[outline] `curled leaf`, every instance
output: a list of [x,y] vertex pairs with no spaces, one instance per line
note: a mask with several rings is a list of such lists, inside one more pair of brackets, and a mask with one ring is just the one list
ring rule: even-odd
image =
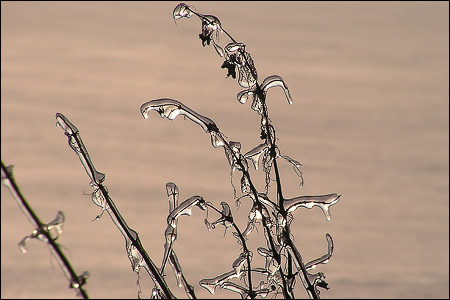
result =
[[239,278],[239,274],[236,274],[235,269],[231,271],[227,272],[210,279],[204,279],[200,280],[199,284],[206,289],[213,295],[217,286],[220,286],[228,280],[232,279],[233,278]]
[[200,196],[193,196],[179,204],[169,215],[167,219],[167,224],[174,228],[176,227],[177,220],[179,216],[184,215],[191,215],[193,206],[198,206],[201,210],[206,210],[206,201]]
[[261,89],[265,92],[263,93],[267,93],[268,89],[279,86],[280,87],[284,90],[285,94],[286,97],[289,104],[292,104],[292,99],[288,88],[284,81],[280,76],[276,75],[271,75],[264,79],[263,83],[261,85]]
[[260,163],[262,155],[267,152],[269,148],[266,143],[262,143],[246,153],[244,155],[245,158],[251,160],[256,171],[257,169],[258,171]]
[[256,84],[258,76],[257,75],[257,71],[254,65],[254,62],[251,56],[245,49],[245,44],[241,43],[232,42],[225,46],[225,50],[226,62],[222,65],[228,68],[228,75],[230,75],[231,68],[232,64],[237,67],[239,74],[238,82],[241,87],[248,88],[253,86]]
[[283,205],[285,210],[288,212],[292,212],[299,207],[311,208],[317,206],[322,209],[328,222],[330,221],[331,215],[330,217],[329,207],[337,203],[341,195],[334,193],[332,194],[323,195],[315,196],[301,196],[285,200]]
[[189,18],[192,16],[193,12],[191,8],[191,7],[184,3],[180,3],[174,8],[173,12],[173,16],[174,20],[177,20],[184,17]]
[[314,269],[317,265],[322,264],[326,264],[332,256],[333,254],[334,245],[333,242],[331,235],[327,233],[326,236],[327,241],[328,245],[328,252],[320,257],[309,262],[305,265],[306,270],[308,271]]
[[163,99],[158,99],[149,101],[143,104],[140,109],[141,113],[145,119],[148,119],[148,115],[151,110],[153,110],[159,113],[161,117],[165,117],[171,120],[175,119],[179,115],[183,115],[202,127],[204,131],[208,133],[213,132],[219,132],[219,131],[215,123],[210,119],[196,112],[188,107],[182,103],[176,100],[165,98],[161,98]]

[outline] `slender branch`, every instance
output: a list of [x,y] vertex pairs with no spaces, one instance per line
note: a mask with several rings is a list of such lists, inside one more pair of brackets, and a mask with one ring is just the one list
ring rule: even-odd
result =
[[220,211],[211,204],[207,203],[208,206],[227,219],[228,222],[230,222],[236,231],[244,249],[245,252],[246,250],[247,256],[246,254],[247,266],[248,278],[249,292],[250,298],[253,299],[255,298],[255,294],[253,290],[251,265],[250,256],[248,253],[250,253],[250,252],[247,246],[245,239],[242,234],[237,225],[232,218],[228,218]]
[[[126,239],[131,240],[131,245],[135,247],[145,262],[148,269],[145,268],[151,277],[159,287],[165,297],[170,299],[174,297],[163,277],[159,273],[157,268],[142,245],[137,233],[128,226],[110,197],[106,187],[101,183],[104,179],[104,173],[102,179],[98,180],[97,172],[90,158],[87,150],[82,141],[78,129],[63,115],[57,112],[56,117],[58,122],[57,124],[65,129],[65,134],[69,140],[69,144],[71,147],[79,157],[89,176],[92,180],[90,185],[97,186],[101,193],[107,204],[107,210],[111,218]],[[136,234],[131,233],[132,230]],[[126,252],[130,251],[128,248]]]
[[85,283],[85,276],[78,276],[51,234],[47,229],[45,224],[40,220],[26,200],[15,181],[11,169],[6,167],[1,160],[1,170],[5,177],[1,180],[8,180],[7,186],[10,190],[11,193],[18,203],[20,207],[27,216],[36,229],[37,233],[45,235],[45,241],[53,254],[59,263],[64,273],[70,282],[70,287],[76,289],[79,294],[85,299],[89,299],[87,293],[82,287]]

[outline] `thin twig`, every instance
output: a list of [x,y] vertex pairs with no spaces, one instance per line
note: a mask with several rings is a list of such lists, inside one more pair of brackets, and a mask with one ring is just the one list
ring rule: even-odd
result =
[[69,287],[75,289],[84,299],[88,299],[87,292],[82,287],[86,282],[86,276],[78,276],[67,259],[51,234],[48,230],[46,225],[41,221],[23,196],[16,182],[12,173],[12,166],[6,168],[2,160],[1,162],[2,178],[2,183],[7,186],[22,210],[27,216],[35,228],[36,236],[41,234],[45,236],[45,241],[49,247],[49,248],[59,263],[65,275],[68,279],[70,283]]

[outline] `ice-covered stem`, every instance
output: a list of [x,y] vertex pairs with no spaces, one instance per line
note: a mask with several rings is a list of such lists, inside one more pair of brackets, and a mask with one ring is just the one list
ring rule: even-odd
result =
[[[240,167],[242,173],[247,179],[256,204],[259,211],[262,212],[264,210],[268,211],[264,204],[260,201],[257,190],[251,179],[250,175],[248,171],[244,166],[240,158],[235,156]],[[282,266],[281,261],[281,255],[277,252],[273,238],[271,232],[267,223],[267,217],[261,212],[261,217],[262,224],[268,238],[269,245],[268,245],[273,254],[274,259],[277,261],[278,265]],[[281,276],[282,282],[282,287],[283,295],[285,299],[292,299],[288,290],[288,287],[285,276],[281,267],[278,271],[279,271]],[[230,147],[228,143],[225,144]]]
[[[262,122],[265,127],[265,131],[267,136],[266,139],[269,145],[269,152],[273,162],[277,189],[277,201],[279,212],[285,220],[287,217],[287,212],[284,207],[284,200],[282,189],[281,179],[278,167],[276,150],[277,148],[276,143],[275,130],[270,122],[266,101],[266,96],[256,79],[256,91],[255,92],[261,101],[262,105],[262,119],[266,122]],[[290,231],[289,224],[286,225],[282,232],[283,238],[287,243],[288,246],[292,248],[296,259],[300,267],[306,283],[306,288],[309,295],[314,299],[320,299],[314,287],[311,283],[307,275],[306,269],[300,253],[295,246],[290,236]],[[271,247],[274,253],[274,257],[281,266],[281,257],[277,254],[272,241],[271,242]],[[286,287],[285,277],[282,273],[283,286]],[[282,290],[285,297],[286,297],[287,291]],[[269,239],[271,239],[271,234],[268,232]],[[247,65],[249,62],[245,59]],[[256,78],[256,74],[252,74]],[[264,223],[264,215],[263,217],[263,225]],[[279,272],[282,272],[281,267]],[[254,69],[250,68],[248,69],[252,70]],[[243,55],[244,58],[247,56]]]
[[250,254],[250,251],[247,246],[246,241],[237,225],[234,221],[232,216],[226,215],[224,215],[221,211],[214,207],[211,203],[207,203],[208,206],[218,213],[221,214],[225,221],[231,224],[236,231],[236,232],[244,250],[244,251],[247,255],[246,254],[248,281],[249,291],[249,295],[251,299],[254,299],[256,295],[255,294],[253,290],[252,277],[251,262],[249,252]]
[[[258,81],[256,70],[250,56],[246,53],[244,44],[238,44],[234,38],[227,32],[223,28],[220,22],[216,17],[197,13],[184,3],[180,3],[174,10],[173,15],[175,20],[185,17],[189,18],[191,15],[195,15],[201,19],[202,23],[202,34],[200,35],[203,45],[205,45],[205,41],[209,44],[211,40],[215,48],[219,55],[223,56],[222,48],[215,42],[215,35],[217,40],[218,32],[225,32],[234,44],[227,48],[239,53],[240,63],[244,62],[245,66],[245,70],[240,70],[240,77],[242,72],[249,72],[251,80],[247,82],[249,90],[253,85],[253,91],[260,100],[262,108],[258,112],[262,114],[261,121],[261,125],[265,127],[266,141],[269,147],[269,152],[273,163],[277,188],[277,200],[279,212],[284,220],[287,218],[287,212],[284,208],[284,199],[283,195],[280,175],[277,160],[277,148],[276,144],[275,131],[270,121],[266,104],[266,96]],[[269,239],[270,247],[274,254],[274,257],[279,264],[281,259],[274,246],[271,234],[263,217],[263,225],[267,233]],[[227,59],[222,67],[227,67],[229,71],[228,75],[235,77],[235,68],[236,58],[234,55],[233,59]],[[318,298],[318,296],[306,275],[305,280],[307,286],[307,290],[312,292],[310,295],[314,298]],[[290,244],[293,244],[289,235],[289,224],[283,230],[283,239],[290,241]],[[251,189],[260,210],[263,206],[260,202],[259,204],[257,193],[251,183]],[[300,256],[295,256],[296,259],[303,271],[305,268]],[[287,297],[286,285],[282,274],[283,284],[283,295]],[[285,91],[289,104],[291,101],[289,93],[285,87]],[[245,176],[249,179],[249,173],[245,174],[246,170],[242,168]],[[240,83],[244,88],[245,84]]]
[[[140,266],[144,267],[165,298],[172,299],[174,297],[163,277],[159,274],[158,269],[145,250],[139,238],[138,233],[129,227],[121,215],[119,211],[110,197],[106,187],[102,183],[106,176],[96,170],[91,160],[88,152],[80,136],[78,129],[61,113],[56,113],[57,126],[61,126],[68,139],[69,145],[79,157],[87,173],[91,179],[90,185],[97,188],[93,195],[97,202],[104,202],[103,207],[108,213],[115,224],[126,240],[127,252],[134,271],[138,273]],[[139,255],[133,254],[134,250],[138,251]]]
[[177,239],[178,219],[181,215],[190,215],[193,206],[198,206],[203,210],[205,201],[199,196],[195,196],[188,199],[180,204],[178,204],[179,190],[175,183],[169,181],[166,185],[166,189],[169,205],[169,214],[167,220],[168,225],[165,231],[165,241],[163,258],[160,270],[160,274],[164,277],[164,268],[168,260],[174,272],[179,287],[183,286],[187,296],[191,299],[197,299],[193,287],[187,281],[184,275],[180,264],[173,248],[174,243]]
[[63,253],[59,246],[56,242],[56,238],[53,238],[49,230],[49,225],[43,224],[26,200],[15,181],[12,171],[12,166],[6,167],[1,160],[1,165],[2,177],[1,181],[10,191],[13,197],[35,228],[33,232],[33,237],[37,237],[48,245],[51,252],[56,259],[70,283],[69,287],[74,288],[83,299],[88,299],[87,292],[81,287],[86,283],[86,279],[89,273],[85,272],[80,276],[77,275],[70,263]]
[[[222,134],[214,121],[207,117],[200,114],[177,100],[165,98],[148,101],[140,106],[140,112],[145,119],[149,118],[149,113],[153,111],[157,112],[162,118],[166,118],[173,121],[177,116],[181,115],[189,119],[200,126],[205,132],[210,134],[213,147],[223,147],[226,149],[226,153],[231,153],[232,157],[230,160],[238,165],[236,168],[239,169],[248,180],[249,186],[255,202],[259,211],[268,211],[264,204],[259,199],[259,195],[255,186],[252,182],[247,166],[242,159],[242,155],[236,153],[231,146],[229,142],[224,139]],[[281,265],[281,256],[276,250],[272,235],[267,223],[266,217],[262,213],[262,222],[269,240],[269,246],[274,255],[274,257],[278,264]],[[280,267],[279,272],[280,272],[283,284],[283,294],[285,298],[290,298],[283,270]]]

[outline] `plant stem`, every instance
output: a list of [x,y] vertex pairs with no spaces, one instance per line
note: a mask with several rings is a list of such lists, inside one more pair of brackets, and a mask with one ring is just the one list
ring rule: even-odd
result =
[[[233,219],[228,218],[227,221],[229,221],[237,232],[240,239],[245,252],[247,253],[246,257],[247,263],[248,281],[249,289],[249,295],[251,299],[255,299],[255,294],[253,291],[252,281],[251,268],[251,263],[249,254],[250,252],[246,244],[246,242],[241,232],[238,227],[235,223]],[[212,205],[211,204],[207,204],[208,206],[226,218],[227,216],[223,215],[221,211],[220,211]]]
[[127,237],[132,243],[132,244],[138,251],[143,258],[151,272],[152,278],[154,278],[166,297],[170,299],[174,297],[164,279],[160,274],[156,266],[151,259],[148,254],[145,250],[138,236],[134,237],[130,230],[130,227],[128,226],[115,205],[104,185],[100,183],[98,186],[102,194],[111,210],[114,215],[115,219],[119,222],[120,227],[125,233]]
[[[93,181],[91,184],[98,187],[108,206],[108,213],[110,214],[111,218],[123,235],[131,241],[132,246],[136,247],[137,250],[144,260],[148,268],[146,269],[151,277],[156,283],[162,291],[165,297],[170,299],[174,297],[163,277],[159,273],[157,268],[143,247],[136,231],[136,239],[131,232],[131,228],[128,226],[118,210],[105,187],[102,183],[103,180],[96,180],[96,176],[97,172],[91,160],[88,152],[79,134],[78,130],[64,115],[57,113],[56,117],[61,119],[59,120],[64,123],[64,127],[65,133],[69,140],[69,144],[76,154],[81,155],[80,159],[86,171]],[[72,137],[77,146],[78,147],[72,147]]]
[[28,217],[38,232],[44,235],[47,243],[52,253],[60,264],[66,276],[70,276],[69,280],[70,282],[70,287],[76,289],[83,298],[84,299],[88,299],[88,296],[86,292],[81,286],[85,283],[83,277],[78,276],[72,267],[70,263],[61,250],[59,246],[46,228],[45,224],[43,224],[26,200],[15,181],[12,172],[7,169],[4,164],[1,160],[1,169],[10,183],[10,190],[16,200],[21,208]]

